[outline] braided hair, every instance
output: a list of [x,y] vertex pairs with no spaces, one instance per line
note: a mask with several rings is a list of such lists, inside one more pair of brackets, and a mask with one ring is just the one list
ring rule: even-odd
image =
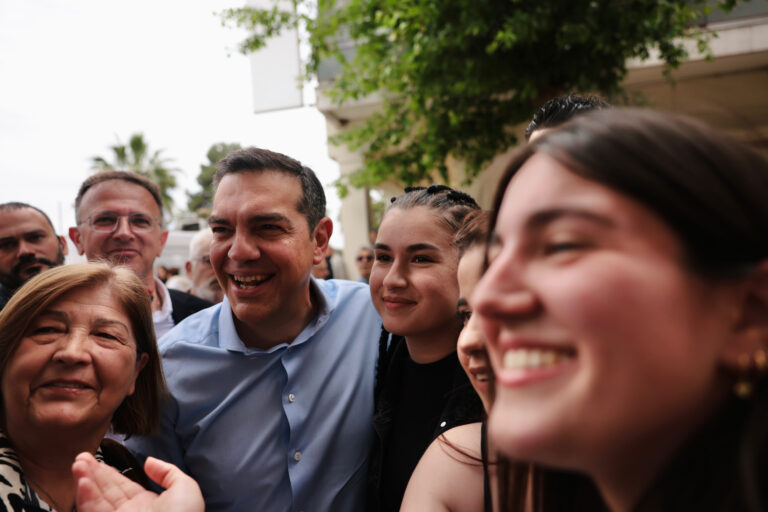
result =
[[[465,217],[472,212],[480,210],[479,205],[471,196],[463,192],[455,190],[445,185],[433,185],[427,187],[419,186],[410,186],[405,188],[402,195],[392,198],[384,216],[391,210],[396,208],[407,209],[418,207],[425,207],[438,213],[442,224],[452,236],[456,234],[464,224]],[[391,335],[383,326],[379,342],[379,354],[375,382],[375,395],[378,396],[388,365],[391,354],[388,348],[396,345],[397,340],[403,336]]]

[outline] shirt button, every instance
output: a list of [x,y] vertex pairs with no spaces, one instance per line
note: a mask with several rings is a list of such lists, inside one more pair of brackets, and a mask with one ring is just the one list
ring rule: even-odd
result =
[[446,426],[447,422],[446,424],[446,421],[444,421],[440,423],[440,427],[442,428]]
[[289,394],[288,397],[289,402],[292,403],[295,401],[295,395],[293,394]]
[[296,451],[293,457],[296,462],[300,461],[302,456],[300,451]]

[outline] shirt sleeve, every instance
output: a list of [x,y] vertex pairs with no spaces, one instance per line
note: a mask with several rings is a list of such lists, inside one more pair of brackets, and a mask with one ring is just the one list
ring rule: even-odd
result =
[[158,434],[151,436],[133,436],[124,443],[134,454],[143,466],[148,455],[171,463],[182,469],[185,473],[189,473],[184,462],[184,452],[183,445],[176,432],[176,427],[178,416],[178,405],[175,399],[169,395],[164,405],[161,420],[161,428]]

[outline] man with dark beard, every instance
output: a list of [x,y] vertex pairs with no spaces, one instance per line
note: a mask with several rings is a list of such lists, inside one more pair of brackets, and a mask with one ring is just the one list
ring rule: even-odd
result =
[[64,257],[67,252],[67,245],[64,236],[57,236],[49,217],[41,210],[26,203],[10,202],[0,204],[0,311],[15,291],[31,278],[44,270],[64,263]]

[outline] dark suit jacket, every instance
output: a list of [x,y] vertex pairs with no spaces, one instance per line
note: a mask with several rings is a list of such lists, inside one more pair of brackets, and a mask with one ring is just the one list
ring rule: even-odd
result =
[[179,324],[183,319],[203,309],[205,309],[213,305],[213,303],[190,294],[172,289],[168,289],[171,298],[172,308],[172,318],[175,325]]

